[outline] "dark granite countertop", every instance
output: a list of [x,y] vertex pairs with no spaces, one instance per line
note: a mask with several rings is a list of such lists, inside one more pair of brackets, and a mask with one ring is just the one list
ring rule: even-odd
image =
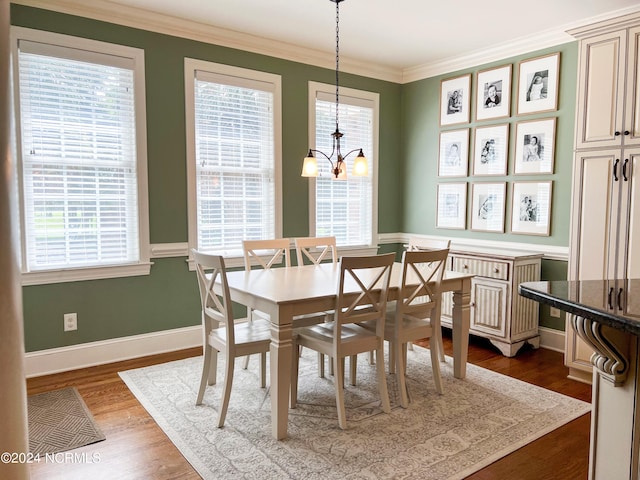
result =
[[617,280],[559,281],[526,282],[519,285],[519,291],[520,295],[557,308],[569,313],[573,314],[640,336],[640,279],[619,279]]

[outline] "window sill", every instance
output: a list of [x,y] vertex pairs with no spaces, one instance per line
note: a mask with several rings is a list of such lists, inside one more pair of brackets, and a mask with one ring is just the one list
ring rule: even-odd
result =
[[152,263],[150,262],[136,263],[138,264],[95,267],[80,268],[45,271],[22,273],[22,285],[25,286],[60,283],[115,278],[149,275]]

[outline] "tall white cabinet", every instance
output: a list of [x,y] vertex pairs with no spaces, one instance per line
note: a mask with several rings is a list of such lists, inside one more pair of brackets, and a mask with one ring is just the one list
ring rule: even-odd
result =
[[[640,278],[640,170],[640,67],[639,63],[640,39],[640,14],[632,14],[570,31],[579,41],[578,83],[569,268],[568,275],[570,280],[628,278]],[[572,378],[591,382],[592,370],[590,359],[593,350],[577,336],[568,318],[566,328],[565,363]],[[620,304],[615,297],[619,294],[612,288],[605,299],[614,310]]]

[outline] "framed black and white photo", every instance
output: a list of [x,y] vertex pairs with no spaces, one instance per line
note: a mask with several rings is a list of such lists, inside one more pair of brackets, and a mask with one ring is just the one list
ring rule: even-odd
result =
[[469,123],[470,119],[471,74],[467,74],[462,76],[441,81],[440,98],[440,126]]
[[511,90],[511,77],[512,67],[511,64],[492,69],[481,71],[477,73],[476,120],[482,120],[509,117],[511,100],[510,96]]
[[507,175],[507,155],[509,132],[508,134],[509,125],[506,124],[491,126],[475,128],[474,139],[473,175],[477,176],[486,175]]
[[443,177],[467,176],[468,168],[469,128],[464,129],[440,132],[438,172],[438,176]]
[[440,228],[461,229],[466,229],[466,205],[467,183],[439,183],[437,189],[437,210],[436,227]]
[[548,236],[550,233],[550,218],[552,187],[552,181],[524,181],[522,182],[513,182],[512,197],[511,232],[515,234],[522,234]]
[[557,110],[558,95],[560,52],[519,62],[518,91],[517,111],[518,115]]
[[471,230],[494,232],[504,232],[506,182],[488,183],[472,183],[472,201]]
[[548,119],[523,122],[519,122],[516,126],[516,137],[514,171],[515,174],[530,174],[553,173],[554,167],[555,133],[556,117]]

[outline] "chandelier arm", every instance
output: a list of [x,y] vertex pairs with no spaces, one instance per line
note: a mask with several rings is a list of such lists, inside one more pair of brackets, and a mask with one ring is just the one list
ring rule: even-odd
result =
[[319,150],[314,149],[310,149],[310,151],[315,153],[320,154],[328,160],[329,160],[332,166],[332,168],[334,164],[330,157],[332,157],[334,152],[329,156],[328,156],[323,152]]
[[350,151],[344,155],[343,154],[343,159],[345,159],[350,155],[355,152],[359,152],[363,150],[361,148],[357,148]]

